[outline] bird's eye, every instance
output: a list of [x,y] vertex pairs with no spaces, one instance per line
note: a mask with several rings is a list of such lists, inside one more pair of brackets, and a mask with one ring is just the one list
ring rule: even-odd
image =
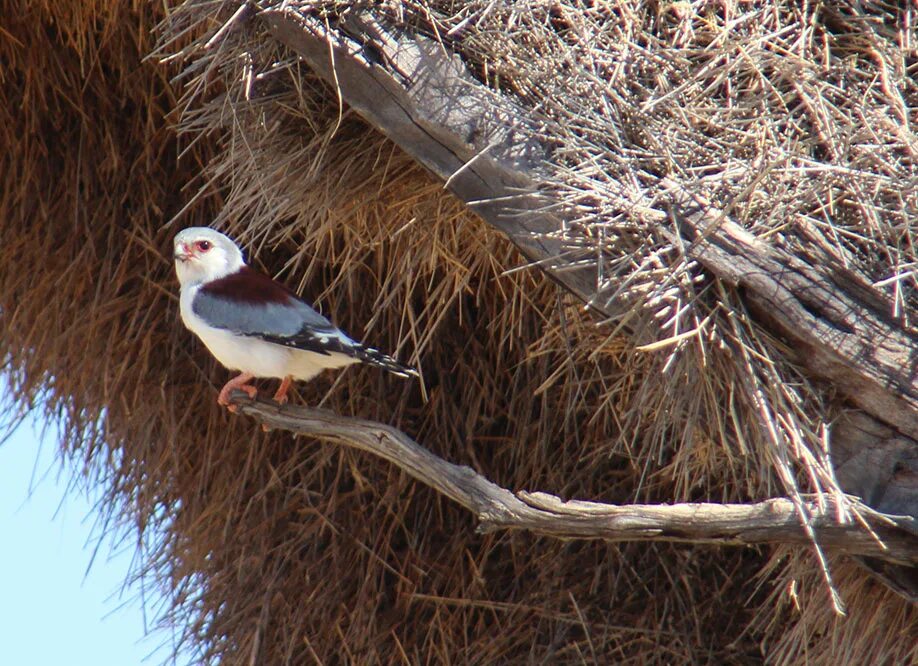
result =
[[198,241],[195,245],[198,250],[202,252],[208,251],[211,247],[211,242],[203,240],[202,241]]

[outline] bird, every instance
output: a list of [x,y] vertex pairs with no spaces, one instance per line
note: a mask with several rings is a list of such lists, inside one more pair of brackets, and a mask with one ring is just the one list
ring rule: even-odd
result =
[[173,244],[175,268],[180,287],[180,317],[185,326],[200,339],[221,365],[240,373],[225,384],[218,394],[217,403],[235,412],[229,396],[233,390],[240,389],[254,399],[258,389],[249,383],[256,378],[279,378],[282,382],[272,399],[281,404],[288,402],[287,392],[294,380],[308,381],[326,369],[335,369],[361,362],[378,367],[403,378],[418,377],[418,372],[381,352],[351,338],[286,286],[247,265],[239,246],[227,235],[208,227],[190,227],[176,233]]

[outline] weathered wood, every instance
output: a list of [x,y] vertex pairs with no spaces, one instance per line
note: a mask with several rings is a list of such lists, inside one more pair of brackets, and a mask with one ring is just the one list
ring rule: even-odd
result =
[[[881,512],[895,514],[910,514],[918,504],[918,450],[913,441],[878,423],[863,414],[855,412],[844,415],[834,427],[832,455],[836,476],[841,486],[848,492],[861,498],[867,504]],[[918,531],[918,520],[911,525]]]
[[260,14],[278,38],[340,92],[344,101],[381,132],[444,181],[448,189],[486,221],[505,233],[527,259],[540,264],[553,278],[586,303],[596,295],[596,269],[572,269],[564,260],[566,249],[557,234],[564,222],[547,208],[549,203],[538,189],[539,167],[548,156],[537,137],[537,128],[522,109],[500,99],[470,76],[458,56],[446,53],[440,44],[425,38],[402,42],[371,20],[368,14],[349,12],[347,29],[362,33],[353,41],[327,29],[321,21],[291,9],[266,10]]
[[813,246],[811,257],[801,253],[792,254],[760,240],[729,219],[723,219],[709,203],[693,196],[675,182],[663,181],[673,198],[673,214],[680,227],[689,254],[721,279],[743,288],[750,307],[773,330],[792,342],[796,361],[846,395],[853,404],[912,438],[918,437],[918,337],[891,317],[892,305],[855,273],[838,265],[829,257]]
[[[245,393],[236,390],[230,398],[240,412],[269,427],[340,443],[382,458],[472,512],[480,523],[480,531],[504,529],[526,530],[540,535],[568,539],[597,539],[609,541],[669,541],[714,545],[747,546],[761,544],[782,544],[813,545],[800,523],[799,513],[791,499],[777,498],[753,504],[690,503],[667,505],[618,505],[581,501],[567,501],[543,492],[513,492],[497,485],[467,466],[456,465],[440,458],[392,426],[368,420],[342,416],[326,410],[250,399]],[[821,547],[849,555],[869,556],[879,561],[918,566],[918,536],[908,531],[915,520],[907,516],[885,516],[852,499],[858,511],[880,540],[875,538],[857,522],[838,523],[839,512],[831,500],[821,502],[811,498],[804,506]]]
[[[378,25],[370,12],[355,9],[333,27],[307,14],[289,8],[264,10],[259,14],[277,37],[338,91],[342,99],[370,123],[443,180],[446,187],[513,242],[523,255],[575,296],[610,319],[619,315],[603,294],[595,268],[570,261],[563,235],[568,229],[558,206],[538,190],[551,151],[536,120],[506,97],[500,97],[469,75],[459,57],[431,39]],[[824,255],[797,256],[771,243],[757,240],[709,202],[699,201],[677,182],[662,179],[659,190],[668,194],[670,220],[659,228],[678,228],[680,245],[714,275],[742,288],[754,315],[769,330],[787,340],[795,361],[815,378],[826,380],[869,417],[875,434],[889,425],[903,435],[902,444],[886,452],[895,469],[912,469],[918,436],[918,335],[890,317],[892,307],[881,294]],[[918,473],[897,476],[901,511],[918,519]],[[844,491],[856,494],[871,473],[860,459],[841,477]],[[833,433],[833,449],[851,448],[864,437],[849,440],[852,430],[839,429]],[[918,596],[918,584],[913,584],[910,594]]]
[[[344,101],[416,159],[445,180],[449,189],[513,241],[526,257],[539,265],[573,294],[608,316],[616,315],[598,297],[596,269],[565,265],[565,245],[558,233],[566,227],[563,220],[552,211],[537,186],[549,150],[539,141],[538,124],[521,109],[471,77],[457,55],[448,53],[444,46],[418,35],[403,35],[374,23],[371,14],[352,11],[337,30],[330,30],[319,20],[290,9],[270,9],[260,13],[278,39],[302,57],[318,73],[338,89]],[[853,404],[915,440],[918,436],[918,335],[890,318],[891,305],[855,276],[822,260],[812,264],[779,248],[756,239],[707,202],[697,200],[675,181],[662,181],[690,254],[721,279],[744,287],[750,302],[767,326],[787,339],[801,352],[796,360],[815,376],[832,382]]]
[[[836,477],[846,491],[857,496],[874,509],[889,514],[911,514],[918,505],[918,449],[911,440],[898,434],[891,429],[860,413],[848,413],[835,425],[832,454]],[[918,604],[918,569],[895,566],[881,560],[867,557],[858,560],[889,587],[913,603]],[[918,520],[901,525],[918,535]]]

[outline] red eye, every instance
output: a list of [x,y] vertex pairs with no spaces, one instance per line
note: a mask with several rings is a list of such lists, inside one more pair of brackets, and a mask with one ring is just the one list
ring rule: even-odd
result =
[[211,247],[211,242],[204,240],[195,243],[195,248],[201,252],[207,252]]

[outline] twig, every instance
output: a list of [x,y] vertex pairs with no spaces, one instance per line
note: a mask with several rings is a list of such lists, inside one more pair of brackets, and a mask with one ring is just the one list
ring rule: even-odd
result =
[[[797,544],[808,546],[812,544],[790,499],[776,498],[753,504],[688,503],[666,505],[617,505],[577,500],[565,501],[544,492],[513,492],[494,483],[467,466],[456,465],[438,457],[393,426],[304,406],[282,406],[260,399],[252,400],[238,390],[230,397],[240,412],[271,428],[332,441],[379,456],[472,512],[479,521],[479,532],[507,529],[527,530],[545,536],[570,539],[599,539],[609,541],[670,541],[716,545]],[[838,522],[834,497],[820,503],[811,497],[804,497],[806,513],[811,517],[809,526],[823,548],[852,555],[868,556],[911,566],[918,566],[918,537],[903,527],[915,521],[909,516],[891,516],[876,512],[855,499],[848,498],[862,513],[881,542],[855,522]]]

